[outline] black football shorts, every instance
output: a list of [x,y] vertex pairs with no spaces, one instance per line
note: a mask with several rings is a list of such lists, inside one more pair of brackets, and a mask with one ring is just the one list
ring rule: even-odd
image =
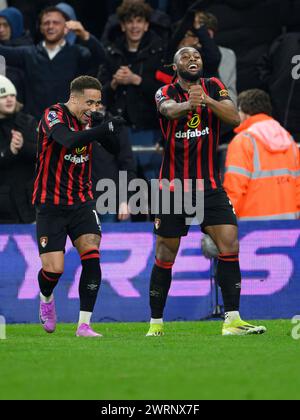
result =
[[93,234],[101,236],[101,224],[96,209],[95,201],[90,201],[79,205],[67,206],[44,205],[37,207],[37,239],[40,255],[52,252],[65,251],[67,236],[69,236],[73,244],[80,236],[87,234]]
[[[233,225],[237,226],[237,220],[234,209],[225,191],[222,188],[217,190],[210,190],[205,192],[204,197],[204,218],[203,222],[199,224],[204,234],[205,232],[205,228],[210,226],[225,225]],[[181,214],[175,214],[174,209],[174,193],[171,193],[171,210],[170,214],[163,214],[160,206],[160,211],[156,216],[154,226],[154,234],[166,238],[175,238],[187,236],[190,228],[190,224],[187,224],[187,219],[195,218],[197,214],[188,215],[184,212]],[[161,205],[161,195],[160,197],[160,203]]]

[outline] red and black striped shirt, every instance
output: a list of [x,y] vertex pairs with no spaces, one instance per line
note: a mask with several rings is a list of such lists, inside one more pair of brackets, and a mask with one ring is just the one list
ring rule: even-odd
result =
[[[172,183],[173,179],[188,180],[204,180],[204,189],[208,190],[221,188],[222,184],[219,172],[219,168],[217,155],[220,133],[220,119],[206,106],[198,108],[196,112],[192,112],[188,115],[177,120],[170,120],[159,113],[161,129],[165,142],[165,152],[160,175],[160,179],[167,179]],[[161,88],[156,95],[156,101],[158,109],[163,102],[169,100],[174,100],[178,103],[182,103],[188,101],[188,92],[184,91],[178,82]],[[218,101],[226,100],[230,99],[228,91],[221,81],[216,78],[209,79],[201,79],[201,85],[206,94],[212,98]]]
[[52,135],[57,126],[63,124],[70,130],[75,132],[84,130],[86,128],[73,116],[65,105],[61,104],[56,104],[46,110],[40,122],[38,132],[38,146],[36,176],[33,197],[33,204],[37,205],[46,204],[71,206],[93,200],[91,173],[92,169],[91,163],[92,159],[92,143],[85,147],[68,149],[53,140]]

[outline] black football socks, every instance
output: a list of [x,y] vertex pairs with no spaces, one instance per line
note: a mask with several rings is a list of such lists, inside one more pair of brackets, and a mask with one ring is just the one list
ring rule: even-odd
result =
[[238,254],[220,254],[218,260],[217,277],[218,283],[221,289],[223,297],[225,313],[232,312],[238,312],[240,307],[241,285],[242,280]]
[[40,290],[42,295],[46,298],[50,298],[53,293],[54,290],[58,283],[60,278],[62,275],[62,273],[53,273],[45,272],[42,268],[38,274],[38,278]]
[[152,319],[162,319],[164,310],[171,285],[172,277],[172,268],[175,263],[168,263],[162,262],[157,259],[154,265],[151,278],[150,287],[150,299],[151,315]]
[[94,309],[96,302],[98,294],[99,289],[101,284],[102,275],[100,265],[100,254],[98,249],[93,249],[87,252],[81,254],[82,270],[79,287],[80,305],[80,311],[92,313]]

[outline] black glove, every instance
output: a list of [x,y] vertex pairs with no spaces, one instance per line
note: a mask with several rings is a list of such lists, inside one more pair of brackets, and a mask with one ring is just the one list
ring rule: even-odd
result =
[[100,125],[104,122],[105,118],[105,115],[103,113],[99,112],[94,112],[92,113],[91,114],[91,126],[92,128],[96,127]]
[[115,116],[117,117],[112,117],[111,119],[107,121],[108,127],[110,134],[119,135],[122,128],[126,123],[125,119],[123,117]]
[[97,141],[109,152],[115,155],[119,154],[120,150],[120,142],[118,137],[120,133],[122,128],[126,122],[122,117],[113,117],[100,125],[99,128],[101,131],[101,138]]
[[102,129],[102,136],[104,137],[114,135],[118,135],[125,124],[127,122],[121,117],[116,116],[118,117],[113,117],[105,121],[98,127]]

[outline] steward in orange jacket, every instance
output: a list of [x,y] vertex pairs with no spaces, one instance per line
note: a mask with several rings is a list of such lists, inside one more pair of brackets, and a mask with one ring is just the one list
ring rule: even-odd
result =
[[235,131],[237,135],[229,146],[226,163],[226,171],[224,187],[231,200],[239,220],[279,220],[298,219],[300,215],[300,174],[299,151],[297,145],[289,133],[276,121],[270,117],[271,103],[267,101],[268,96],[265,92],[255,89],[241,93],[239,100],[239,111],[242,123]]

